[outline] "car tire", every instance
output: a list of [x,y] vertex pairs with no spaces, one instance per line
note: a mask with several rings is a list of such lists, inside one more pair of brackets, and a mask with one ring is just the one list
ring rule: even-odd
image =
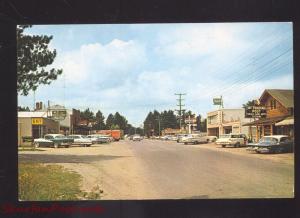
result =
[[35,142],[34,145],[35,148],[39,148],[39,146],[40,146],[38,142]]
[[58,143],[54,143],[54,148],[58,148]]
[[240,143],[238,142],[237,142],[234,147],[240,148],[238,147],[240,147]]
[[70,147],[70,145],[66,145],[63,147],[68,148]]
[[225,148],[226,146],[227,145],[222,145],[222,148]]
[[185,142],[183,143],[186,145],[189,143]]

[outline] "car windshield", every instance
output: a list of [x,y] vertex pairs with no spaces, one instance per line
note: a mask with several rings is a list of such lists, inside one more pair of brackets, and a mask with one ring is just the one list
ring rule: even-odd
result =
[[55,138],[64,138],[64,136],[62,135],[59,135],[55,136]]
[[230,135],[220,135],[220,138],[230,138],[232,136]]
[[271,137],[264,137],[260,139],[259,142],[260,143],[269,143],[267,144],[272,143],[277,143],[278,141],[278,139]]

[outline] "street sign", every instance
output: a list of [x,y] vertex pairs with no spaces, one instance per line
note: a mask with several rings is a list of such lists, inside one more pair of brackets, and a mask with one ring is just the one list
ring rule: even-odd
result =
[[213,104],[216,105],[222,105],[222,98],[213,98]]
[[60,121],[64,120],[66,117],[67,113],[65,109],[59,109],[55,110],[51,110],[52,115],[51,118],[55,120]]
[[43,118],[32,118],[32,125],[43,125]]
[[265,118],[267,114],[266,109],[265,107],[261,106],[248,106],[245,111],[245,118]]

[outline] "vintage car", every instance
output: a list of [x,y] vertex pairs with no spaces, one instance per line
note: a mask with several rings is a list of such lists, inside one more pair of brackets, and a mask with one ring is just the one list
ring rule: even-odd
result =
[[59,146],[63,146],[67,148],[71,146],[71,145],[74,141],[74,139],[71,139],[61,134],[47,134],[42,138],[34,139],[34,143],[33,141],[35,147],[51,147],[58,148]]
[[183,142],[185,144],[190,144],[188,143],[195,144],[205,143],[209,142],[209,141],[206,136],[204,136],[200,134],[188,134],[188,135],[181,138],[181,142]]
[[68,138],[74,139],[74,140],[73,144],[78,145],[83,145],[84,147],[88,147],[92,145],[92,143],[91,139],[87,138],[86,136],[80,135],[69,135]]
[[142,139],[142,137],[140,135],[136,134],[134,136],[133,134],[132,140],[135,141],[141,141]]
[[248,144],[248,148],[246,150],[250,151],[254,151],[258,153],[278,153],[289,152],[293,152],[293,149],[294,143],[292,139],[286,135],[274,135],[270,136],[265,136],[260,139],[258,143],[254,143]]
[[112,141],[112,138],[110,136],[106,135],[96,134],[91,134],[93,135],[88,135],[87,138],[91,140],[92,144],[97,144],[108,143]]
[[177,137],[177,141],[176,139],[177,143],[178,143],[182,142],[182,138],[185,137],[189,136],[187,135],[189,134],[178,134]]
[[230,133],[232,134],[226,134],[220,135],[219,139],[216,140],[216,144],[223,146],[221,147],[232,146],[237,147],[246,146],[247,142],[247,138],[245,134],[236,134]]

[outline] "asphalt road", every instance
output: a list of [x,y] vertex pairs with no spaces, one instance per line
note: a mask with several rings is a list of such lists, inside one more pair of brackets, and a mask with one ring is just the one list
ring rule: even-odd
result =
[[174,142],[151,140],[146,140],[135,142],[127,140],[104,145],[98,145],[88,148],[78,147],[54,149],[48,148],[40,152],[23,152],[19,154],[19,161],[23,162],[32,161],[36,162],[60,164],[79,173],[83,176],[83,189],[88,190],[98,184],[104,191],[103,199],[173,199],[240,198],[280,198],[293,197],[294,177],[294,164],[289,164],[249,155],[240,155],[220,150],[207,149],[207,145],[185,145]]

